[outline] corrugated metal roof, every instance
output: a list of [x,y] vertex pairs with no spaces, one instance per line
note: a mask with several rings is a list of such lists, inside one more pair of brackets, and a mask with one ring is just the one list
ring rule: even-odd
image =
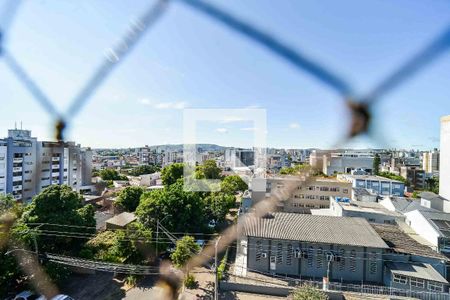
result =
[[449,282],[429,264],[423,263],[400,263],[396,262],[394,263],[390,262],[385,264],[392,273],[406,276],[411,277],[419,278],[427,280],[440,282],[446,284]]
[[376,232],[365,219],[361,218],[324,216],[278,212],[270,214],[271,217],[258,218],[249,214],[243,219],[244,226],[243,235],[248,236],[275,239],[302,241],[320,243],[380,248],[389,248]]
[[136,220],[137,218],[134,213],[124,212],[111,218],[106,221],[106,223],[115,225],[120,226],[125,226],[132,222]]

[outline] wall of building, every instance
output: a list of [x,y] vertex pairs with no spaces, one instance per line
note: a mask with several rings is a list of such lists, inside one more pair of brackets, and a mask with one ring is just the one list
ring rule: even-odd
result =
[[7,167],[7,146],[5,142],[0,141],[0,195],[6,195],[6,187]]
[[441,117],[440,147],[440,166],[439,170],[440,174],[439,179],[439,194],[445,198],[450,200],[450,116]]
[[427,220],[418,210],[415,210],[404,214],[406,217],[406,222],[416,233],[436,247],[438,246],[438,240],[439,234],[434,228]]
[[[330,263],[330,277],[332,281],[365,282],[378,283],[382,282],[382,249],[369,249],[362,247],[356,247],[294,241],[278,240],[272,240],[249,237],[247,247],[247,266],[249,271],[254,270],[265,273],[274,273],[282,275],[288,275],[319,280],[327,275],[327,261],[326,254],[331,251],[338,255],[342,256],[341,260]],[[295,258],[294,254],[297,248],[304,251],[309,256],[306,258]],[[271,268],[271,260],[275,262],[275,268]],[[268,258],[263,258],[261,253],[266,253]]]

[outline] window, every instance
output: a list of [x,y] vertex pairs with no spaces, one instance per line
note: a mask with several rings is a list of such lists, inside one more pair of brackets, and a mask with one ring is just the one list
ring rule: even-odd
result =
[[277,249],[276,262],[277,264],[281,264],[282,263],[283,247],[282,243],[278,243],[277,245]]
[[410,281],[411,286],[422,288],[426,287],[425,286],[425,280],[417,278],[412,277],[411,276]]
[[370,254],[369,267],[370,274],[375,274],[377,273],[377,269],[378,263],[377,253],[373,252]]
[[339,271],[344,271],[345,267],[345,250],[343,249],[342,248],[339,252],[340,258],[339,267]]
[[316,260],[316,264],[317,268],[322,268],[323,266],[323,248],[319,247],[317,250]]
[[313,253],[314,251],[312,246],[311,245],[308,249],[308,266],[311,267],[313,266]]
[[329,187],[320,187],[320,191],[329,191]]
[[348,189],[343,189],[343,193],[347,194],[348,193]]
[[371,222],[375,222],[375,219],[371,218],[369,218],[368,221]]
[[286,263],[287,265],[291,265],[292,264],[293,248],[292,244],[288,244],[287,246],[287,250]]
[[408,280],[406,276],[395,274],[393,274],[393,282],[401,284],[406,284]]
[[339,187],[330,187],[330,191],[333,192],[339,192],[340,188],[339,190]]
[[256,244],[256,251],[255,260],[257,261],[261,260],[262,250],[262,245],[261,241],[257,241]]
[[314,186],[310,186],[309,185],[308,190],[313,191],[314,191],[315,187]]
[[350,255],[350,271],[355,272],[356,272],[356,252],[355,250],[351,250]]
[[428,290],[433,291],[437,291],[442,292],[443,290],[443,285],[441,283],[435,282],[428,282]]

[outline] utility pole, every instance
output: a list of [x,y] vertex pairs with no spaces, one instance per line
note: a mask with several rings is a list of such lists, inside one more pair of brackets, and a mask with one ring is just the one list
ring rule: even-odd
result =
[[215,243],[215,292],[214,299],[216,300],[220,299],[218,297],[218,287],[219,283],[218,272],[218,252],[217,250],[218,244],[221,238],[221,236],[219,236]]

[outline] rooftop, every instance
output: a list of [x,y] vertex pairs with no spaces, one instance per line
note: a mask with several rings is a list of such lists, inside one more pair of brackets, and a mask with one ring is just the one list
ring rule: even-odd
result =
[[422,263],[406,263],[392,262],[388,262],[386,265],[392,273],[401,275],[423,279],[427,280],[432,281],[440,282],[446,284],[449,282],[433,268],[430,264]]
[[382,181],[386,181],[390,182],[399,183],[403,184],[403,182],[396,180],[380,176],[372,175],[357,175],[343,174],[339,174],[338,177],[347,178],[360,179],[365,180]]
[[129,224],[137,219],[137,217],[132,213],[127,212],[123,212],[111,218],[106,221],[107,224],[112,224],[118,226],[123,227]]
[[248,215],[243,219],[244,225],[243,235],[248,236],[275,239],[303,241],[317,243],[335,244],[357,246],[379,248],[389,248],[376,232],[365,219],[361,218],[324,216],[302,214],[277,212],[262,218],[258,218],[253,215]]
[[352,201],[348,203],[341,202],[337,202],[342,208],[343,209],[349,211],[354,211],[367,212],[380,214],[398,217],[399,217],[403,215],[399,213],[394,211],[391,211],[387,209],[380,204],[375,202],[366,202],[356,201]]
[[426,191],[420,193],[420,197],[426,200],[433,201],[431,202],[438,201],[449,201],[443,197],[432,192]]
[[420,243],[412,238],[396,225],[378,224],[371,224],[371,225],[379,235],[386,243],[389,247],[398,253],[401,253],[415,255],[433,258],[449,261],[447,257],[433,250],[429,247]]
[[419,200],[411,199],[403,197],[396,197],[390,196],[392,197],[387,197],[385,198],[381,201],[379,203],[391,210],[391,209],[401,213],[406,213],[415,210],[435,210],[421,206]]

